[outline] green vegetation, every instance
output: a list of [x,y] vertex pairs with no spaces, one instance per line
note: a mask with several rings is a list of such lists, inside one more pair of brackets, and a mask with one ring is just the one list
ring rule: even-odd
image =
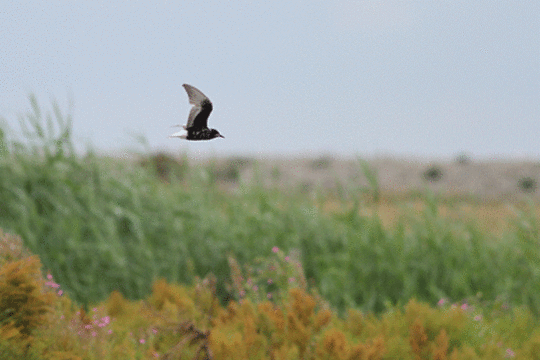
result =
[[[148,295],[155,280],[161,277],[172,283],[192,283],[194,278],[214,274],[217,280],[217,296],[225,303],[234,296],[230,286],[229,255],[242,266],[267,257],[276,246],[286,255],[294,255],[302,265],[307,280],[333,308],[342,313],[352,307],[379,313],[389,306],[406,304],[412,297],[434,304],[442,298],[459,301],[480,297],[481,302],[498,302],[526,306],[537,316],[540,312],[540,272],[539,223],[533,209],[521,212],[512,230],[494,238],[471,225],[453,221],[440,215],[437,196],[424,195],[424,211],[418,216],[408,216],[399,220],[390,228],[385,228],[377,214],[363,215],[364,200],[361,192],[348,191],[350,201],[342,203],[341,210],[334,213],[323,212],[319,205],[327,200],[324,193],[318,195],[318,202],[299,192],[263,188],[256,179],[253,184],[241,184],[236,192],[226,192],[220,188],[220,181],[235,181],[245,161],[230,161],[230,170],[218,170],[215,165],[191,166],[185,158],[180,161],[162,155],[131,159],[104,158],[91,153],[81,157],[75,153],[71,138],[71,118],[54,106],[53,115],[43,114],[35,99],[31,98],[33,111],[20,119],[25,139],[13,139],[13,134],[0,131],[0,227],[7,232],[19,234],[32,253],[39,255],[42,262],[70,297],[84,305],[106,299],[115,289],[130,299],[139,299]],[[370,185],[375,197],[379,197],[376,182],[371,178]],[[319,161],[317,167],[326,166],[326,162]]]
[[[0,321],[0,359],[68,359],[72,360],[117,359],[206,359],[210,360],[273,359],[414,360],[420,359],[449,360],[473,359],[488,360],[511,358],[536,360],[540,351],[540,322],[525,307],[510,307],[502,302],[486,306],[475,299],[455,304],[441,299],[435,307],[412,299],[402,306],[391,306],[378,316],[353,309],[339,317],[316,292],[307,290],[299,264],[276,249],[262,262],[243,271],[233,258],[229,258],[235,295],[240,299],[231,301],[225,308],[216,297],[216,279],[212,275],[189,286],[170,284],[161,279],[153,284],[151,294],[141,301],[128,301],[116,290],[104,301],[90,306],[87,311],[78,307],[66,296],[50,274],[42,277],[37,256],[29,256],[20,251],[20,238],[0,234],[3,255],[0,267],[0,314],[11,313]],[[264,282],[265,292],[273,285],[272,296],[257,297],[258,278],[275,278],[275,283]]]

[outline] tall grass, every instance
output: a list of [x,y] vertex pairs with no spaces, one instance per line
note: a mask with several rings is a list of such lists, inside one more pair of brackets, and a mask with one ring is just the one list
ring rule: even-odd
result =
[[[540,314],[540,276],[538,219],[532,210],[521,213],[513,230],[494,240],[471,225],[453,222],[439,215],[437,198],[427,193],[425,197],[425,210],[421,215],[403,218],[391,230],[383,227],[377,215],[361,216],[362,201],[360,195],[348,209],[334,215],[324,214],[305,195],[284,193],[254,184],[242,185],[236,193],[220,191],[211,167],[190,166],[181,180],[164,182],[151,167],[138,165],[136,161],[99,157],[91,153],[81,157],[74,153],[71,137],[71,117],[53,105],[53,115],[42,112],[35,98],[31,97],[32,112],[20,118],[24,139],[10,139],[3,130],[0,134],[0,201],[0,225],[5,231],[19,234],[73,298],[83,303],[97,302],[107,297],[112,290],[119,290],[129,298],[140,298],[149,293],[153,280],[161,276],[172,282],[190,282],[195,277],[212,273],[217,277],[219,294],[225,301],[230,295],[224,286],[229,278],[228,256],[234,256],[242,265],[269,256],[275,245],[286,252],[298,249],[307,278],[334,307],[341,310],[351,306],[373,311],[383,310],[387,304],[404,304],[412,297],[434,303],[443,297],[458,301],[472,296],[488,300],[501,299],[510,303],[527,305],[536,314]],[[376,192],[377,183],[373,178],[369,183]]]

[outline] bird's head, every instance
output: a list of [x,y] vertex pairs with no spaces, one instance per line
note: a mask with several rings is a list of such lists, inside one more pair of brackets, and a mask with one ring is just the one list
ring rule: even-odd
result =
[[219,137],[224,138],[224,136],[223,136],[215,129],[211,129],[210,135],[212,139],[215,138]]

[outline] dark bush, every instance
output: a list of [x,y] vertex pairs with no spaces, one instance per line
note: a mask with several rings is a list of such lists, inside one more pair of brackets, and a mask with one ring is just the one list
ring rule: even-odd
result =
[[536,191],[537,185],[537,184],[536,180],[530,177],[524,177],[519,180],[518,186],[520,190],[526,193],[531,193]]
[[424,179],[428,181],[433,182],[439,181],[442,177],[443,173],[440,167],[436,165],[432,165],[425,170],[423,174]]
[[470,156],[465,153],[459,153],[455,158],[455,162],[459,164],[460,165],[467,165],[471,163],[471,159]]

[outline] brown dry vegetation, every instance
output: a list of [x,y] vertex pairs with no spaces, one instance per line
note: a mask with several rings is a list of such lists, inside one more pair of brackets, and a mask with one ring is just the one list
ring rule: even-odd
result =
[[[444,202],[439,205],[438,211],[441,216],[462,223],[473,223],[482,231],[490,233],[494,235],[499,235],[512,227],[512,223],[518,219],[517,211],[526,205],[518,202],[484,201],[486,202],[470,202],[462,199],[462,201],[445,204]],[[383,196],[378,203],[370,201],[364,203],[360,211],[362,215],[371,216],[377,214],[384,226],[388,228],[392,227],[403,217],[418,215],[425,210],[426,205],[425,201],[418,199],[396,199],[391,196],[387,197]],[[321,207],[325,212],[332,213],[342,212],[343,208],[343,203],[336,200],[329,200]],[[540,206],[536,205],[537,214],[540,213]]]
[[[389,158],[376,158],[367,160],[368,165],[377,175],[380,196],[379,201],[373,201],[368,180],[363,172],[358,160],[337,159],[328,155],[317,158],[264,158],[258,159],[242,157],[191,160],[190,165],[211,164],[215,170],[216,182],[226,189],[233,190],[238,188],[239,184],[257,181],[265,187],[287,191],[298,190],[305,194],[324,194],[324,200],[320,205],[321,209],[330,213],[343,211],[348,199],[356,198],[363,193],[361,211],[365,215],[377,214],[385,226],[392,227],[400,218],[422,212],[426,205],[420,194],[431,191],[438,197],[440,215],[463,223],[474,222],[482,230],[497,235],[507,230],[516,219],[516,211],[524,208],[527,200],[540,201],[540,191],[534,190],[527,193],[520,188],[520,180],[528,178],[540,183],[540,163],[532,161],[487,161],[477,162],[470,160],[464,163],[457,161],[435,161]],[[423,174],[432,167],[439,168],[443,175],[436,181],[428,181]],[[540,205],[535,208],[540,212]]]

